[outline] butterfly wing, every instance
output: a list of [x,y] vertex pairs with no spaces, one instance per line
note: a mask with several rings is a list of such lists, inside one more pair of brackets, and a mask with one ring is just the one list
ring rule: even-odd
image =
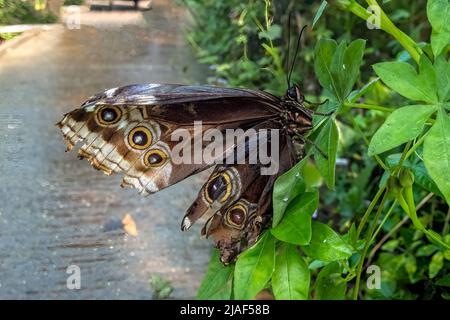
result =
[[[240,187],[237,197],[220,208],[205,225],[201,231],[204,236],[212,238],[217,248],[219,249],[222,263],[227,264],[233,262],[242,251],[256,243],[260,235],[270,224],[272,216],[272,192],[273,186],[277,177],[292,167],[295,161],[295,157],[286,140],[282,140],[278,173],[274,175],[254,175],[254,166],[247,164],[239,169],[239,177]],[[212,182],[211,177],[205,185],[207,186]],[[236,169],[236,165],[230,167]]]
[[150,84],[148,85],[134,85],[111,89],[90,98],[79,108],[70,112],[57,124],[61,130],[69,151],[79,141],[85,142],[78,151],[80,156],[89,160],[94,167],[108,174],[124,172],[122,185],[136,188],[143,194],[156,192],[185,178],[190,175],[208,168],[211,164],[204,163],[176,164],[171,157],[171,150],[180,142],[171,140],[172,133],[179,128],[183,128],[192,133],[195,120],[203,120],[203,131],[214,127],[220,130],[251,127],[258,123],[279,117],[278,99],[265,92],[241,89],[229,89],[204,86],[160,85]]

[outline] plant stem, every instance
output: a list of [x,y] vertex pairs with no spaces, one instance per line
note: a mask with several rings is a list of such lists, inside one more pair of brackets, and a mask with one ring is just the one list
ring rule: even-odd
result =
[[360,103],[356,103],[346,102],[342,105],[345,107],[350,108],[360,108],[364,109],[375,110],[385,112],[393,112],[395,109],[387,107],[380,106],[367,104]]
[[450,209],[449,207],[447,214],[444,225],[442,233],[442,236],[444,236],[448,233],[449,227],[450,213]]
[[357,237],[358,239],[360,235],[364,226],[368,219],[368,218],[373,210],[373,209],[381,196],[386,189],[386,184],[380,188],[372,200],[362,218],[357,230]]
[[394,201],[383,219],[379,225],[377,229],[374,233],[371,239],[371,242],[375,240],[376,236],[378,235],[382,228],[385,223],[393,211],[393,210],[397,204],[397,200],[394,200]]
[[358,265],[356,275],[357,273],[356,283],[354,288],[353,297],[354,300],[357,300],[358,298],[360,283],[362,271],[364,264],[365,257],[369,248],[373,234],[374,234],[378,219],[380,216],[383,210],[384,206],[384,204],[387,198],[388,192],[386,192],[383,197],[376,213],[375,217],[374,217],[372,225],[365,238],[365,245],[362,252]]
[[[369,265],[375,254],[390,237],[402,227],[405,223],[409,221],[409,218],[410,217],[406,216],[396,225],[376,244],[372,250],[369,255],[368,261],[366,265]],[[421,209],[434,195],[434,193],[429,193],[428,195],[423,198],[417,206],[417,210]],[[384,223],[384,219],[382,223]]]
[[369,6],[374,10],[378,10],[380,14],[381,25],[380,28],[395,38],[408,52],[411,56],[416,62],[418,65],[422,51],[415,41],[413,40],[401,30],[397,28],[378,4],[376,0],[366,0]]
[[422,137],[418,139],[405,155],[405,160],[409,158],[415,151],[424,141],[426,136],[428,135],[429,131],[427,131]]
[[406,156],[408,152],[410,149],[412,143],[410,140],[406,145],[403,151],[400,159],[399,162],[396,167],[393,171],[391,175],[392,176],[396,176],[398,172],[402,166],[404,161],[406,160]]
[[[422,51],[415,41],[413,40],[401,30],[397,28],[394,24],[385,13],[378,4],[376,0],[366,0],[366,1],[370,7],[375,13],[379,13],[380,23],[380,28],[384,31],[389,34],[393,37],[407,50],[410,55],[416,62],[418,65]],[[366,21],[373,17],[373,13],[370,12],[363,7],[354,0],[342,0],[338,2],[340,7],[342,7],[346,10],[351,12],[360,18]]]

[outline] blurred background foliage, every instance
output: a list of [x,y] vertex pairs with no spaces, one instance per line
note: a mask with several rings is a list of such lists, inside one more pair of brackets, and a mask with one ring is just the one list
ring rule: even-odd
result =
[[[272,23],[270,32],[261,32],[260,27],[264,24],[265,6],[262,0],[239,1],[235,0],[224,1],[204,0],[182,0],[190,10],[194,25],[187,38],[197,51],[199,61],[210,65],[214,72],[210,79],[211,83],[262,89],[281,95],[286,91],[284,73],[274,73],[282,77],[275,77],[271,71],[276,70],[277,59],[285,61],[288,34],[287,30],[291,30],[291,53],[299,29],[305,25],[311,24],[321,2],[317,0],[296,1],[292,0],[278,0],[273,2],[270,8]],[[332,38],[338,41],[370,37],[366,52],[366,65],[396,57],[402,52],[401,46],[385,33],[367,29],[362,21],[350,12],[345,12],[334,6],[328,5],[326,15],[321,16],[321,22],[303,35],[293,80],[302,84],[306,95],[316,96],[320,94],[320,87],[315,79],[313,65],[314,45],[321,38]],[[409,1],[405,0],[384,1],[383,9],[390,13],[390,17],[398,27],[417,41],[428,39],[430,28],[426,18],[426,0]],[[265,39],[273,40],[277,55],[268,55],[260,43]],[[365,83],[372,74],[371,69],[363,67],[361,83]],[[288,29],[288,12],[292,12],[291,24]]]
[[56,21],[57,17],[52,13],[45,9],[45,1],[31,0],[0,0],[0,25],[24,24],[43,23],[51,23]]
[[[197,53],[199,61],[209,66],[209,82],[216,85],[260,89],[282,96],[286,92],[285,67],[288,44],[288,32],[291,32],[291,55],[294,50],[295,40],[302,26],[311,25],[322,1],[275,0],[268,9],[271,22],[269,28],[265,23],[267,11],[262,0],[232,0],[226,1],[204,0],[180,0],[191,11],[192,25],[186,36]],[[384,220],[368,256],[366,266],[373,263],[381,267],[382,273],[381,290],[362,290],[360,297],[366,299],[449,299],[450,274],[450,252],[430,243],[422,232],[415,229],[398,205]],[[352,221],[358,221],[385,177],[384,171],[367,152],[367,143],[386,118],[384,113],[374,110],[350,109],[351,117],[339,116],[337,122],[340,134],[335,189],[330,191],[324,185],[320,174],[312,161],[302,170],[307,184],[320,186],[320,202],[318,219],[343,234],[348,233]],[[331,1],[313,29],[308,28],[301,40],[301,46],[292,78],[293,82],[300,84],[307,99],[318,102],[323,100],[329,95],[319,85],[314,73],[314,47],[320,38],[351,41],[358,38],[367,39],[363,64],[356,87],[360,88],[371,82],[360,102],[381,106],[400,106],[408,104],[407,100],[385,86],[377,78],[371,66],[377,62],[408,59],[408,55],[396,40],[381,30],[369,30],[365,22],[354,15],[335,6],[335,1]],[[413,157],[404,164],[414,172],[416,184],[414,191],[415,199],[423,199],[418,205],[421,222],[441,234],[446,243],[450,244],[449,227],[450,212],[438,189],[427,173],[421,160],[422,147],[418,147]],[[383,9],[397,26],[419,44],[429,41],[431,31],[426,12],[426,0],[383,1]],[[315,261],[309,261],[313,278],[320,280],[319,273],[327,272],[333,265],[320,269],[324,265],[315,265]],[[392,155],[382,157],[385,163],[395,165],[402,148],[397,148]],[[326,298],[341,299],[346,288],[344,284],[343,291],[336,287],[339,294],[331,292]],[[292,14],[291,25],[288,26],[288,12]],[[317,290],[311,294],[318,298]],[[351,297],[348,289],[346,297]]]

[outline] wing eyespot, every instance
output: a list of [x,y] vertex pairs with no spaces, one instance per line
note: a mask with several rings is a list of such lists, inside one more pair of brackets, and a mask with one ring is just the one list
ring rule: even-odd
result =
[[110,126],[116,124],[121,120],[122,116],[122,111],[119,107],[115,106],[102,106],[96,113],[96,121],[99,125],[104,126]]
[[204,195],[207,202],[212,203],[217,200],[222,203],[226,201],[230,197],[232,193],[232,186],[231,179],[230,175],[226,172],[222,172],[213,176],[207,183],[204,189]]
[[247,219],[248,210],[246,206],[240,203],[237,203],[228,209],[225,216],[226,218],[225,220],[226,224],[234,228],[238,229],[242,229],[244,226]]
[[146,149],[150,146],[152,145],[153,140],[153,136],[150,130],[146,127],[142,126],[140,126],[133,128],[129,133],[127,139],[128,137],[128,144],[133,148],[138,150],[142,150]]
[[158,149],[150,149],[144,156],[144,164],[149,167],[160,167],[164,165],[170,157],[163,151]]

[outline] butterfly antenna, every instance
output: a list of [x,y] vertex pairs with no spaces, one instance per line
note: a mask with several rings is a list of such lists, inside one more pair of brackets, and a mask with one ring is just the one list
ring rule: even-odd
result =
[[304,31],[307,27],[307,25],[305,25],[301,30],[297,39],[297,42],[294,57],[291,66],[291,68],[288,75],[288,83],[290,83],[291,76],[295,65],[296,60],[299,50],[301,38]]
[[290,81],[288,73],[289,71],[290,50],[290,33],[291,17],[291,13],[289,13],[288,18],[287,28],[288,32],[287,45],[287,52],[285,64],[286,75],[287,87],[289,90],[290,86]]

